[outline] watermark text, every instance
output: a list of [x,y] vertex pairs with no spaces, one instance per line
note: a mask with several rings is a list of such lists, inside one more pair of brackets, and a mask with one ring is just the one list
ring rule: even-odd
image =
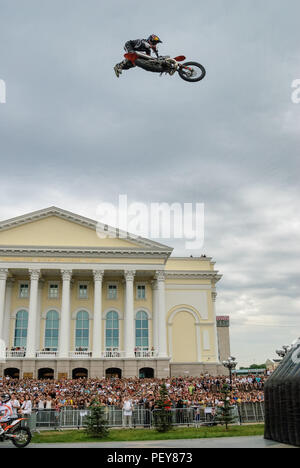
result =
[[[98,236],[102,238],[108,237],[113,238],[119,238],[138,237],[154,239],[178,239],[185,240],[185,248],[189,250],[202,249],[204,242],[204,203],[179,203],[175,202],[171,204],[164,202],[159,203],[155,202],[147,204],[139,202],[128,203],[127,195],[119,195],[118,206],[108,203],[102,203],[97,206],[97,217],[98,221],[97,232]],[[103,230],[103,224],[113,226],[113,228],[107,227],[107,231]]]
[[300,102],[300,79],[297,79],[293,81],[291,86],[294,90],[292,93],[291,98],[293,103],[295,104],[299,104]]
[[4,80],[0,79],[0,104],[5,104],[6,102],[6,84]]

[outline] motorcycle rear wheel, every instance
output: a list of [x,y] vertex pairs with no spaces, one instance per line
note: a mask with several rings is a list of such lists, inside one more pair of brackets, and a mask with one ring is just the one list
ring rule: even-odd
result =
[[206,71],[204,67],[200,64],[196,62],[187,62],[183,64],[183,66],[178,71],[179,74],[182,79],[189,82],[197,82],[203,80],[206,75]]
[[16,437],[12,439],[12,443],[18,448],[25,448],[31,442],[32,436],[32,435],[28,427],[18,427],[11,433]]

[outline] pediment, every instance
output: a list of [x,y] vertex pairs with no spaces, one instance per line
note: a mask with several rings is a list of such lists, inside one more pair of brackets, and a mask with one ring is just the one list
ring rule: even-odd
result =
[[63,248],[89,248],[115,250],[135,250],[171,252],[172,248],[153,241],[116,230],[110,226],[99,223],[93,220],[55,207],[51,207],[43,210],[38,211],[2,222],[0,224],[0,248],[12,246],[21,246]]

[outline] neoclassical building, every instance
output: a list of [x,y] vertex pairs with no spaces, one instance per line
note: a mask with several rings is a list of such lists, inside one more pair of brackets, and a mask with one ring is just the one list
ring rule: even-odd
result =
[[147,239],[129,235],[116,237],[108,235],[110,228],[95,221],[55,207],[46,209],[8,220],[0,223],[0,337],[5,344],[6,351],[0,359],[0,375],[27,377],[51,377],[58,378],[87,376],[91,377],[118,376],[165,377],[171,375],[198,375],[204,372],[215,374],[221,371],[219,343],[228,348],[229,344],[218,336],[218,328],[215,310],[216,284],[222,276],[215,271],[213,259],[206,257],[190,258],[172,257],[172,248]]

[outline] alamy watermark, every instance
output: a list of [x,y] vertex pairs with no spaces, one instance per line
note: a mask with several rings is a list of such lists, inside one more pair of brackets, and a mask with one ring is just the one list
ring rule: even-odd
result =
[[[118,206],[108,203],[102,203],[97,206],[97,217],[98,221],[97,232],[98,236],[102,238],[121,238],[125,239],[129,237],[138,237],[154,239],[178,239],[185,240],[185,248],[189,250],[198,250],[202,248],[204,243],[204,203],[174,203],[170,204],[165,202],[160,203],[154,202],[147,204],[138,202],[128,203],[127,195],[119,195]],[[103,231],[103,223],[107,227]],[[108,227],[108,225],[113,226],[113,228]]]
[[5,104],[6,102],[6,84],[4,80],[0,79],[0,104]]
[[295,104],[299,104],[300,102],[300,79],[297,79],[293,81],[291,86],[294,90],[292,93],[291,98],[293,103]]

